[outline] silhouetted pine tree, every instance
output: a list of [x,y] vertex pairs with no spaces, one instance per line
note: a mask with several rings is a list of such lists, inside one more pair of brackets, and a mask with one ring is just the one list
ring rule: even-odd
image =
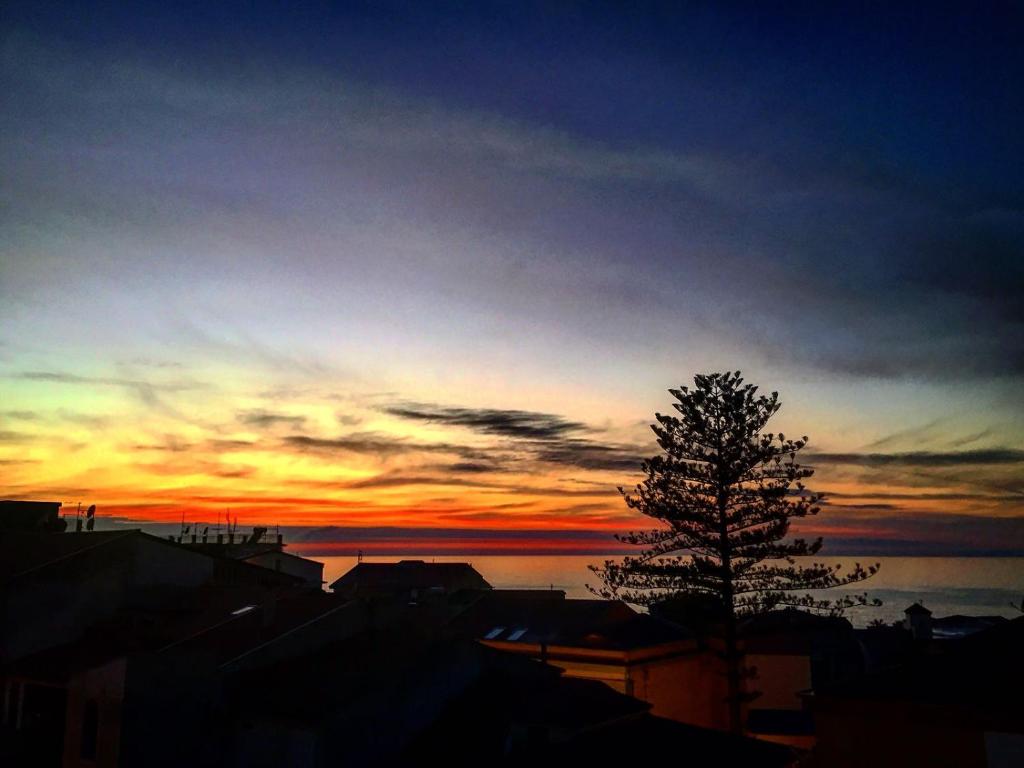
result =
[[592,568],[605,582],[597,594],[647,606],[673,597],[716,606],[723,635],[731,729],[741,731],[741,680],[753,671],[743,668],[737,640],[737,618],[791,605],[817,612],[841,613],[845,608],[868,603],[865,595],[849,596],[829,602],[808,593],[858,582],[873,575],[879,566],[857,566],[840,576],[840,567],[817,563],[798,567],[793,558],[817,554],[823,541],[786,540],[791,520],[817,514],[822,495],[808,491],[801,482],[814,473],[794,461],[808,439],[793,440],[761,430],[780,407],[777,392],[763,397],[737,373],[695,375],[695,387],[669,390],[679,415],[656,414],[657,424],[651,426],[664,453],[641,464],[647,478],[631,494],[619,489],[629,507],[664,523],[657,529],[618,536],[620,541],[645,547],[644,553]]

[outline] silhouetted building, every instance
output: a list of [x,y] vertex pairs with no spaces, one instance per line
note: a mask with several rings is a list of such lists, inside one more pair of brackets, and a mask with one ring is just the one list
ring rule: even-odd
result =
[[[41,766],[77,763],[66,750],[65,730],[72,735],[78,727],[85,734],[73,753],[89,765],[108,764],[101,756],[110,754],[110,724],[123,720],[121,710],[114,705],[147,667],[138,659],[172,642],[217,623],[237,619],[235,611],[246,613],[259,605],[262,613],[273,612],[276,599],[309,591],[300,578],[245,562],[203,553],[136,530],[65,533],[29,532],[21,530],[0,534],[0,718],[0,764]],[[161,658],[158,668],[174,669],[181,681],[203,666],[184,664],[181,669]],[[338,600],[321,592],[318,597],[334,606]],[[248,641],[260,634],[247,632]]]
[[5,500],[0,500],[0,533],[13,531],[28,532],[49,532],[54,533],[64,531],[66,526],[65,522],[60,516],[61,502],[55,502]]
[[903,624],[905,629],[910,631],[914,640],[928,640],[932,639],[932,612],[918,603],[914,603],[904,611],[905,616]]
[[256,527],[251,534],[245,535],[234,533],[217,533],[212,536],[196,533],[189,536],[171,537],[179,543],[197,551],[241,561],[300,578],[311,588],[319,590],[323,589],[323,562],[301,557],[284,551],[285,545],[281,534],[270,534],[266,527]]
[[813,689],[863,673],[863,655],[850,622],[841,617],[821,616],[794,609],[782,609],[748,619],[740,625],[741,646],[745,653],[743,664],[754,670],[754,675],[745,681],[746,690],[755,696],[745,706],[746,732],[761,738],[806,749],[814,745],[814,720],[805,706],[805,695]]
[[795,764],[796,753],[787,748],[677,722],[649,714],[650,705],[618,692],[594,680],[576,679],[545,666],[506,654],[506,661],[495,656],[472,684],[449,702],[434,723],[417,737],[401,756],[403,764],[430,764],[439,760],[444,764],[460,766],[503,765],[555,766],[635,764],[638,752],[687,765],[788,766]]
[[1024,646],[1024,618],[1018,618],[961,639],[937,643],[902,666],[818,689],[811,698],[817,734],[816,764],[838,768],[862,766],[946,765],[967,768],[986,766],[1016,766],[1024,764],[1024,668],[1020,663],[1020,651]]
[[[235,677],[248,668],[312,652],[365,629],[368,615],[361,606],[342,603],[325,593],[300,595],[259,604],[243,604],[232,609],[204,612],[202,625],[195,629],[178,627],[174,639],[166,643],[147,643],[111,653],[106,661],[78,670],[69,681],[68,714],[63,766],[137,766],[213,765],[232,753],[234,712],[241,709],[228,701],[227,691]],[[83,747],[95,742],[102,745],[91,762],[80,761]],[[302,693],[285,683],[274,690],[276,696],[288,699]],[[90,707],[94,701],[101,709],[97,730],[90,732]]]
[[725,712],[719,703],[725,697],[724,678],[720,675],[719,662],[692,634],[677,626],[645,614],[640,614],[622,602],[602,600],[566,600],[564,592],[537,590],[496,590],[464,596],[465,606],[453,621],[453,629],[464,637],[471,637],[493,648],[547,662],[565,671],[566,676],[603,682],[612,689],[650,703],[654,714],[708,727],[725,727]]
[[463,590],[487,590],[492,587],[469,563],[427,563],[421,560],[403,560],[396,563],[359,563],[329,586],[333,592],[344,597],[386,598],[415,601],[430,596],[450,595]]
[[903,664],[919,651],[919,647],[914,643],[912,633],[900,623],[895,625],[875,626],[854,630],[854,634],[861,648],[864,672],[870,673]]
[[158,594],[210,585],[249,585],[266,590],[284,590],[304,587],[302,579],[241,561],[205,554],[137,530],[47,534],[7,533],[0,537],[0,664],[43,649],[76,639],[89,627],[129,605],[160,599]]

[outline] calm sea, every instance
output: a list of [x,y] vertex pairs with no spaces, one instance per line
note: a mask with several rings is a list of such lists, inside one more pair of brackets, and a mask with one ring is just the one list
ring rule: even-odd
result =
[[[916,601],[931,609],[936,616],[958,614],[1020,616],[1020,612],[1009,605],[1024,600],[1024,558],[868,557],[831,557],[827,562],[849,565],[855,562],[882,564],[877,576],[853,589],[883,600],[881,608],[861,608],[847,613],[854,625],[863,625],[876,618],[892,621],[901,618],[904,608]],[[397,557],[367,556],[364,562],[391,562],[401,559],[418,559],[437,562],[470,562],[495,588],[550,588],[564,590],[570,598],[592,597],[585,584],[595,584],[596,578],[588,569],[588,565],[601,563],[607,558],[598,556],[542,555],[432,556],[428,554]],[[356,557],[328,556],[314,558],[325,562],[325,578],[329,584],[356,564]]]

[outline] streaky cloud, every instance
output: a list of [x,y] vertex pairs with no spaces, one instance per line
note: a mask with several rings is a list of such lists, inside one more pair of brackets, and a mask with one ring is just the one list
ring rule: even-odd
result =
[[375,432],[362,432],[336,438],[325,438],[301,434],[289,435],[283,438],[282,443],[285,447],[302,452],[335,453],[339,452],[372,455],[383,458],[404,454],[417,453],[450,454],[473,460],[487,458],[486,452],[469,446],[449,443],[428,443],[412,441]]
[[485,434],[527,439],[548,440],[560,438],[568,434],[593,431],[584,424],[552,414],[530,411],[483,408],[479,409],[428,404],[409,403],[383,407],[384,413],[404,419],[463,427]]
[[244,411],[237,414],[238,421],[248,426],[264,429],[280,426],[285,426],[295,429],[300,429],[304,426],[306,421],[305,417],[260,410]]
[[1001,465],[1024,463],[1024,450],[1008,448],[991,448],[962,451],[939,452],[933,451],[916,451],[897,453],[834,453],[828,452],[806,453],[805,457],[809,464],[840,464],[873,467],[898,466],[909,467],[953,467],[965,465]]

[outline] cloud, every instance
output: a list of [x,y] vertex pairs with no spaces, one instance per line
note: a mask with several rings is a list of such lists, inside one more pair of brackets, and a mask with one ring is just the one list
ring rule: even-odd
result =
[[123,388],[133,393],[140,402],[149,409],[165,414],[181,421],[191,422],[192,420],[163,400],[160,393],[174,393],[207,388],[202,383],[186,381],[154,382],[142,379],[121,377],[86,376],[64,372],[44,371],[28,371],[14,374],[13,377],[18,379],[76,386],[109,386]]
[[[1024,216],[1010,197],[975,192],[952,205],[944,186],[926,190],[909,170],[851,151],[801,152],[802,146],[777,147],[749,136],[760,152],[743,151],[747,134],[724,141],[636,143],[414,97],[353,82],[313,69],[255,68],[239,74],[228,61],[210,60],[203,67],[159,66],[139,58],[82,55],[17,33],[4,42],[12,78],[48,130],[15,121],[8,130],[13,136],[32,135],[36,146],[54,148],[10,160],[20,185],[15,223],[47,216],[66,223],[68,209],[120,229],[130,220],[150,242],[160,226],[177,235],[185,217],[191,231],[214,227],[216,250],[223,251],[222,221],[235,222],[226,239],[242,242],[253,217],[290,248],[307,260],[323,284],[359,276],[321,271],[330,258],[309,243],[306,189],[333,214],[355,195],[338,182],[338,157],[364,189],[400,190],[401,204],[384,191],[379,200],[390,226],[413,210],[431,221],[453,218],[452,227],[415,252],[419,262],[439,266],[450,257],[457,280],[473,281],[472,267],[455,256],[418,258],[434,245],[452,255],[469,239],[476,260],[481,239],[514,255],[487,266],[487,276],[522,273],[533,252],[554,255],[527,265],[538,281],[479,280],[464,295],[484,287],[522,307],[549,300],[564,325],[606,337],[621,332],[611,311],[602,327],[591,327],[588,313],[565,309],[570,293],[580,307],[603,307],[624,296],[645,298],[625,308],[641,328],[660,323],[667,333],[700,323],[750,354],[844,376],[949,379],[1016,377],[1024,373],[1024,320],[1017,297],[1024,282]],[[174,341],[311,375],[330,374],[325,362],[278,349],[242,328],[212,334],[185,319]],[[60,189],[37,187],[51,155],[76,173],[64,175]],[[333,254],[349,243],[351,221],[322,240]],[[151,145],[167,146],[172,168],[152,158]],[[407,269],[421,292],[434,275]],[[768,310],[799,296],[799,313]],[[226,171],[211,183],[208,157],[215,157]],[[89,136],[112,136],[118,151],[88,141]],[[392,251],[393,239],[366,238],[379,251]],[[650,254],[619,270],[624,252]],[[130,131],[110,115],[137,114]],[[271,176],[281,195],[267,195],[261,180]],[[72,110],[78,119],[71,135],[62,117]],[[166,125],[190,125],[184,139]],[[583,259],[593,281],[580,280]],[[570,279],[550,281],[547,276],[564,272]]]
[[37,412],[29,410],[13,410],[3,412],[1,415],[6,418],[23,421],[33,421],[39,419],[40,416]]
[[993,430],[987,428],[978,432],[953,439],[948,441],[951,446],[957,448],[974,443],[978,442],[994,434]]
[[1024,502],[1024,495],[1017,493],[983,493],[952,491],[924,492],[919,493],[903,492],[880,492],[869,488],[861,492],[843,492],[827,490],[823,491],[824,495],[830,499],[845,498],[857,498],[884,499],[918,501],[956,501],[999,502]]
[[272,428],[276,426],[287,426],[293,429],[301,429],[306,421],[305,417],[272,412],[264,410],[254,410],[252,411],[244,411],[237,414],[237,419],[245,425],[265,429]]
[[639,472],[644,457],[638,446],[600,444],[592,441],[577,439],[568,439],[534,446],[536,458],[541,461],[592,470],[626,471]]
[[34,440],[36,436],[25,433],[11,430],[0,430],[0,443],[15,443],[30,442]]
[[827,498],[821,500],[821,504],[832,507],[838,507],[849,510],[870,510],[874,511],[893,510],[897,510],[901,508],[899,505],[888,503],[860,503],[854,504],[841,502],[837,504]]
[[451,464],[438,466],[437,469],[444,471],[460,474],[472,474],[495,473],[507,471],[507,468],[492,463],[470,462],[458,462]]
[[378,476],[345,484],[344,488],[357,490],[380,489],[413,486],[454,486],[478,488],[498,488],[502,486],[464,478],[439,475],[410,475],[386,473]]
[[195,388],[199,385],[192,383],[154,383],[144,380],[114,377],[104,377],[86,376],[64,372],[42,371],[28,371],[15,374],[15,378],[27,380],[68,384],[75,384],[132,387],[144,387],[152,390],[175,391]]
[[1018,517],[954,514],[927,514],[875,516],[848,515],[836,510],[796,525],[794,531],[799,535],[823,535],[828,554],[862,554],[869,552],[881,555],[1024,555],[1024,529]]
[[642,459],[642,450],[636,446],[602,443],[579,435],[598,432],[595,428],[554,414],[532,411],[444,406],[433,404],[400,404],[381,408],[384,412],[400,418],[466,428],[481,434],[512,438],[521,461],[532,461],[569,466],[587,470],[604,471],[639,470]]
[[176,436],[172,435],[164,435],[162,442],[156,443],[138,443],[133,446],[133,450],[140,451],[159,451],[171,453],[183,453],[192,451],[197,448],[196,444],[182,440]]
[[132,448],[138,451],[161,451],[171,453],[221,453],[231,451],[240,451],[249,450],[259,447],[258,443],[250,440],[234,439],[212,438],[199,441],[186,441],[177,436],[168,434],[163,436],[161,442],[135,444]]
[[389,406],[382,408],[385,413],[404,419],[464,427],[480,433],[517,438],[541,440],[557,439],[569,434],[593,431],[584,424],[567,420],[560,416],[539,412],[483,408],[479,409],[425,404],[410,403]]
[[935,419],[925,424],[905,429],[889,434],[869,444],[868,448],[876,449],[902,443],[911,442],[915,443],[930,442],[935,439],[937,433],[941,433],[940,426],[944,421],[941,419]]
[[338,377],[348,374],[337,370],[318,356],[294,351],[286,352],[253,334],[249,329],[236,323],[229,322],[222,317],[206,318],[207,327],[200,326],[191,315],[177,317],[174,322],[173,332],[173,343],[178,347],[189,347],[224,358],[255,362],[269,369],[279,371],[293,371],[309,376],[328,376]]
[[931,451],[917,451],[898,453],[807,453],[803,456],[812,464],[838,464],[877,467],[954,467],[974,465],[1001,465],[1024,463],[1024,450],[1005,448],[991,448],[962,451],[939,452]]
[[283,444],[287,447],[302,452],[335,453],[339,452],[371,455],[384,459],[394,456],[413,453],[452,454],[471,460],[487,458],[486,452],[469,446],[447,443],[427,443],[413,441],[376,432],[360,432],[337,438],[325,438],[299,434],[283,437]]

